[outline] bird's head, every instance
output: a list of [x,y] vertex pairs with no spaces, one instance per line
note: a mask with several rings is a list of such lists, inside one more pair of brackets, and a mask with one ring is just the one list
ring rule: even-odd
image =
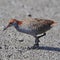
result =
[[7,28],[15,25],[16,23],[17,25],[17,20],[16,19],[13,19],[9,20],[9,22],[7,26],[5,27],[4,27],[3,31],[7,29]]

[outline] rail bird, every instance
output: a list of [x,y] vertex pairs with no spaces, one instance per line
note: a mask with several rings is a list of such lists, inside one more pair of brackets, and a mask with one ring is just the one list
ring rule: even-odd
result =
[[[36,38],[35,41],[34,47],[35,45],[36,47],[39,46],[39,38],[46,35],[46,31],[50,30],[56,23],[55,21],[46,19],[32,18],[26,18],[28,19],[21,20],[13,19],[9,20],[9,22],[7,26],[3,29],[3,31],[7,29],[9,27],[14,26],[15,27],[17,31],[21,32],[32,35],[33,36]],[[44,34],[40,36],[36,36],[39,34]]]

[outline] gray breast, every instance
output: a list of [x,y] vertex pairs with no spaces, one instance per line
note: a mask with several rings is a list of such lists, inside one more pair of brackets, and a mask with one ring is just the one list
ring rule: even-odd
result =
[[27,34],[31,34],[32,35],[36,33],[29,27],[25,26],[21,26],[15,25],[16,30],[20,32],[26,33]]

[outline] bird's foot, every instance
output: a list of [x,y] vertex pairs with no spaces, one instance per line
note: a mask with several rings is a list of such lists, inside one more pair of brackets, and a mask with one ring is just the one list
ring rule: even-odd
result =
[[39,46],[39,44],[34,44],[33,48],[38,48]]
[[39,48],[39,44],[35,44],[31,47],[28,47],[28,49],[38,49]]

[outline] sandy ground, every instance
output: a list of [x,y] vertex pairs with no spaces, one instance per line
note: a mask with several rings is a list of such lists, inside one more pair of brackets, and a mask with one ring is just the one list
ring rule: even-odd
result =
[[[37,18],[52,19],[53,19],[53,20],[58,22],[58,25],[53,28],[49,31],[48,31],[46,36],[42,37],[38,40],[40,40],[39,46],[40,45],[39,49],[32,49],[28,50],[27,47],[30,47],[34,45],[35,38],[34,37],[20,32],[19,34],[18,30],[17,32],[15,28],[11,27],[5,31],[3,32],[4,31],[0,30],[0,60],[60,60],[60,0],[0,0],[0,26],[5,25],[7,25],[9,20],[12,18],[15,18],[20,20],[26,18],[28,18],[28,15],[31,14],[33,18],[37,17]],[[23,42],[20,41],[24,40],[23,41]]]

